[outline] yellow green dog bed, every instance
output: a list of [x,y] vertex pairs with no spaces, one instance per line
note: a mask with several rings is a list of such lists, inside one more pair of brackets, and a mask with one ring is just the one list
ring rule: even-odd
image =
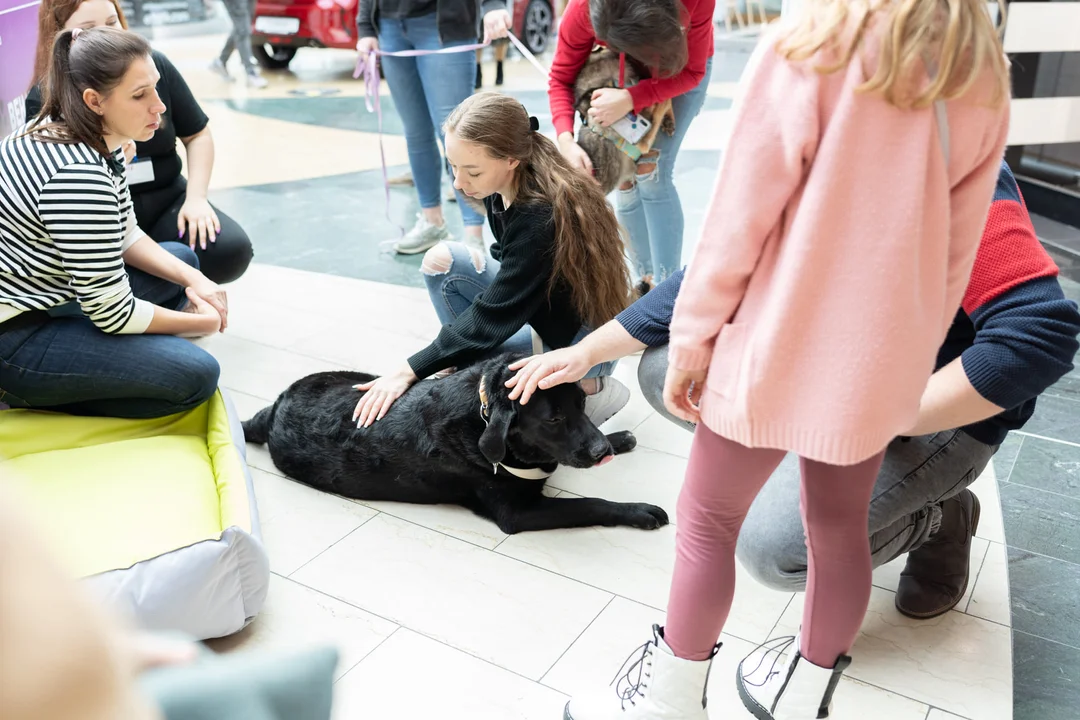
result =
[[0,469],[5,480],[14,482],[33,519],[42,527],[55,555],[78,577],[83,577],[111,605],[129,613],[143,628],[181,631],[201,639],[228,635],[244,627],[260,611],[268,589],[269,565],[260,537],[255,496],[246,462],[244,436],[232,404],[220,391],[202,406],[188,412],[149,421],[79,417],[39,411],[11,410],[0,413]]

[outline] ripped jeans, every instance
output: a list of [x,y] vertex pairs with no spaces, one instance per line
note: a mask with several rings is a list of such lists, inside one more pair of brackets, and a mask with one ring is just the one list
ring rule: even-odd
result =
[[634,269],[638,277],[653,276],[654,282],[658,283],[682,266],[682,250],[684,227],[684,215],[679,195],[673,181],[673,173],[679,149],[691,123],[703,107],[711,75],[712,59],[707,62],[705,76],[697,86],[685,93],[672,99],[675,122],[675,131],[672,137],[661,131],[657,135],[651,152],[659,157],[651,168],[645,156],[638,163],[638,177],[631,189],[616,189],[618,218],[629,236],[629,247]]
[[[500,263],[487,255],[460,242],[443,242],[428,251],[421,268],[433,307],[441,323],[446,326],[467,310],[477,296],[492,284],[500,268]],[[552,350],[527,323],[507,340],[478,360],[485,359],[506,352],[538,354]],[[589,378],[611,376],[618,361],[600,363],[591,369],[584,377]],[[579,343],[592,330],[583,326],[576,335],[571,344]],[[448,249],[452,259],[446,269],[444,254]]]

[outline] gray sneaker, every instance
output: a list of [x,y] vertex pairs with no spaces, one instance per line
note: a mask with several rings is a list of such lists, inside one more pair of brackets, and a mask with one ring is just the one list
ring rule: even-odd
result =
[[212,63],[209,68],[212,73],[218,76],[227,82],[233,82],[234,78],[229,73],[227,68],[220,58],[216,58]]
[[586,397],[585,410],[586,416],[598,427],[608,420],[625,407],[630,398],[630,392],[628,388],[615,378],[611,377],[598,378],[602,386],[597,393]]
[[260,89],[266,88],[269,84],[266,78],[256,73],[249,73],[247,76],[247,86],[251,88]]
[[396,253],[409,255],[424,252],[440,242],[452,240],[452,236],[445,224],[441,226],[436,226],[425,219],[420,212],[417,216],[417,222],[409,232],[400,240],[395,243],[394,248]]

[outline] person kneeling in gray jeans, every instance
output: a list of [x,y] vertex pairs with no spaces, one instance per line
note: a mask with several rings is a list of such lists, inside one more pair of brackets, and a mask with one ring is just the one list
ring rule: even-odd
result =
[[[897,438],[889,445],[871,501],[869,531],[873,563],[876,568],[906,553],[908,557],[896,595],[896,609],[912,618],[932,618],[949,611],[964,595],[968,585],[970,545],[979,521],[979,500],[968,488],[985,468],[1010,430],[1020,429],[1033,414],[1037,396],[1072,369],[1080,323],[1076,304],[1066,299],[1057,280],[1058,269],[1036,237],[1013,176],[1004,162],[966,294],[939,352],[937,368],[923,395],[918,422],[911,437]],[[511,397],[526,402],[534,390],[580,379],[594,365],[644,350],[637,374],[643,394],[660,414],[692,431],[695,427],[674,417],[663,406],[663,388],[668,366],[668,331],[684,271],[679,271],[575,346],[540,355],[517,364]],[[807,554],[799,507],[800,484],[797,458],[789,456],[758,495],[741,530],[737,553],[742,564],[763,584],[784,591],[804,591],[807,574]]]

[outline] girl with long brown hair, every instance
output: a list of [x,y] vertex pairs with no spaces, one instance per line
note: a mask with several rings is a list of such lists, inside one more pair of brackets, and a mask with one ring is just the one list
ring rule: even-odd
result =
[[[232,282],[244,273],[253,257],[251,240],[237,222],[210,204],[207,195],[214,162],[215,147],[208,119],[175,66],[159,51],[150,52],[160,78],[156,90],[166,108],[159,131],[146,142],[128,142],[124,152],[130,164],[127,173],[137,223],[157,242],[184,240],[197,255],[203,272],[215,282]],[[42,111],[42,97],[54,38],[62,30],[108,27],[127,30],[127,23],[118,0],[42,0],[39,10],[38,39],[33,85],[26,99],[26,116],[29,121]],[[184,177],[177,147],[178,138],[184,147],[189,175]]]
[[[398,371],[357,389],[366,390],[353,415],[363,427],[384,416],[393,402],[416,381],[444,368],[468,364],[500,352],[532,352],[570,346],[626,308],[630,294],[630,281],[617,221],[595,181],[572,169],[553,142],[538,132],[538,124],[517,100],[495,93],[478,93],[459,105],[445,121],[446,154],[455,176],[455,187],[471,200],[483,202],[495,240],[488,258],[477,249],[458,243],[442,243],[428,250],[420,267],[443,329],[433,343],[411,357]],[[589,415],[598,425],[619,410],[630,396],[627,389],[609,376],[614,364],[596,366],[583,382]]]

